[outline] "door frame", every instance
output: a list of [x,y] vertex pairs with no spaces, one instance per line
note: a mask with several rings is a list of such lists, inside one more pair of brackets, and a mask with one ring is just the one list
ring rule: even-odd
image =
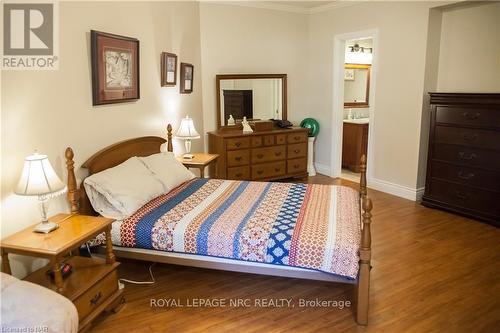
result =
[[345,45],[347,40],[367,38],[371,38],[373,42],[372,65],[371,64],[369,123],[368,146],[367,153],[368,157],[367,162],[367,178],[368,182],[373,179],[374,171],[374,157],[375,151],[374,147],[375,135],[375,115],[376,83],[378,64],[377,57],[378,53],[379,33],[379,29],[372,29],[334,35],[333,70],[333,101],[331,119],[332,126],[331,137],[331,147],[330,176],[335,178],[341,176],[342,154],[343,123],[344,101],[344,76],[345,54]]

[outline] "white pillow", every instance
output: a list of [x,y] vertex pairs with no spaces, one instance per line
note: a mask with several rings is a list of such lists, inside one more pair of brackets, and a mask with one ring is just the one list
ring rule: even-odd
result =
[[125,219],[131,215],[148,202],[164,193],[165,193],[163,183],[136,157],[132,157],[117,166],[92,175],[86,178],[84,182],[85,189],[94,210],[103,216],[116,219]]
[[195,175],[190,171],[180,162],[176,158],[172,152],[165,152],[156,154],[145,157],[140,157],[141,161],[145,164],[147,168],[157,176],[163,184],[166,192],[168,192],[185,182],[195,178]]

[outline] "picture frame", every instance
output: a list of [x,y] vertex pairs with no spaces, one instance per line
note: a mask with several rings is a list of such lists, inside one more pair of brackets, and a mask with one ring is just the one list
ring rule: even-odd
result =
[[186,63],[181,63],[180,68],[180,93],[183,94],[188,94],[193,92],[194,72],[194,67],[192,64]]
[[344,80],[347,81],[354,81],[355,79],[355,74],[354,69],[346,68],[345,67],[345,71]]
[[93,106],[126,102],[136,100],[140,98],[139,45],[139,40],[131,37],[127,37],[93,30],[91,30],[91,56],[92,78],[92,86]]
[[177,55],[170,53],[166,52],[162,52],[161,57],[161,87],[170,86],[175,86],[177,82],[176,77],[177,79]]

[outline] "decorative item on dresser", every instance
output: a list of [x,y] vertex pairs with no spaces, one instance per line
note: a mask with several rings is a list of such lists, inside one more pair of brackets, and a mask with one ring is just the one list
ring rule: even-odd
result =
[[425,193],[423,197],[423,205],[435,208],[440,208],[485,221],[498,227],[500,227],[500,93],[430,93],[431,116]]
[[216,170],[211,170],[211,174],[215,175],[215,178],[241,180],[272,180],[296,177],[301,178],[307,176],[308,137],[309,130],[305,128],[292,128],[290,129],[275,129],[267,131],[248,133],[244,133],[240,130],[221,130],[208,133],[209,143],[209,152],[220,156],[216,164]]
[[[73,302],[77,308],[79,320],[79,330],[83,331],[90,327],[92,320],[104,311],[118,311],[125,301],[122,295],[124,289],[119,289],[118,282],[117,268],[119,264],[115,259],[111,242],[111,225],[114,220],[102,217],[80,215],[74,214],[59,214],[50,218],[50,221],[58,224],[59,228],[49,234],[32,233],[32,226],[1,240],[2,269],[4,273],[11,274],[8,253],[46,258],[50,261],[48,265],[28,275],[24,280],[40,285],[58,292]],[[106,234],[106,259],[71,256],[70,252],[102,232]],[[68,263],[72,271],[68,276],[64,277],[61,269]],[[47,315],[50,316],[50,304],[48,304]]]

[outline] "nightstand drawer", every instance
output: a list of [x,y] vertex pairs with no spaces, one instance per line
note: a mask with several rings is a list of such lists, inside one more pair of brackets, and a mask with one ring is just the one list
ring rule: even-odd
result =
[[73,301],[78,311],[80,321],[84,318],[89,314],[103,302],[118,289],[118,280],[116,270],[114,270],[105,277],[99,281],[92,287],[90,288],[78,298]]

